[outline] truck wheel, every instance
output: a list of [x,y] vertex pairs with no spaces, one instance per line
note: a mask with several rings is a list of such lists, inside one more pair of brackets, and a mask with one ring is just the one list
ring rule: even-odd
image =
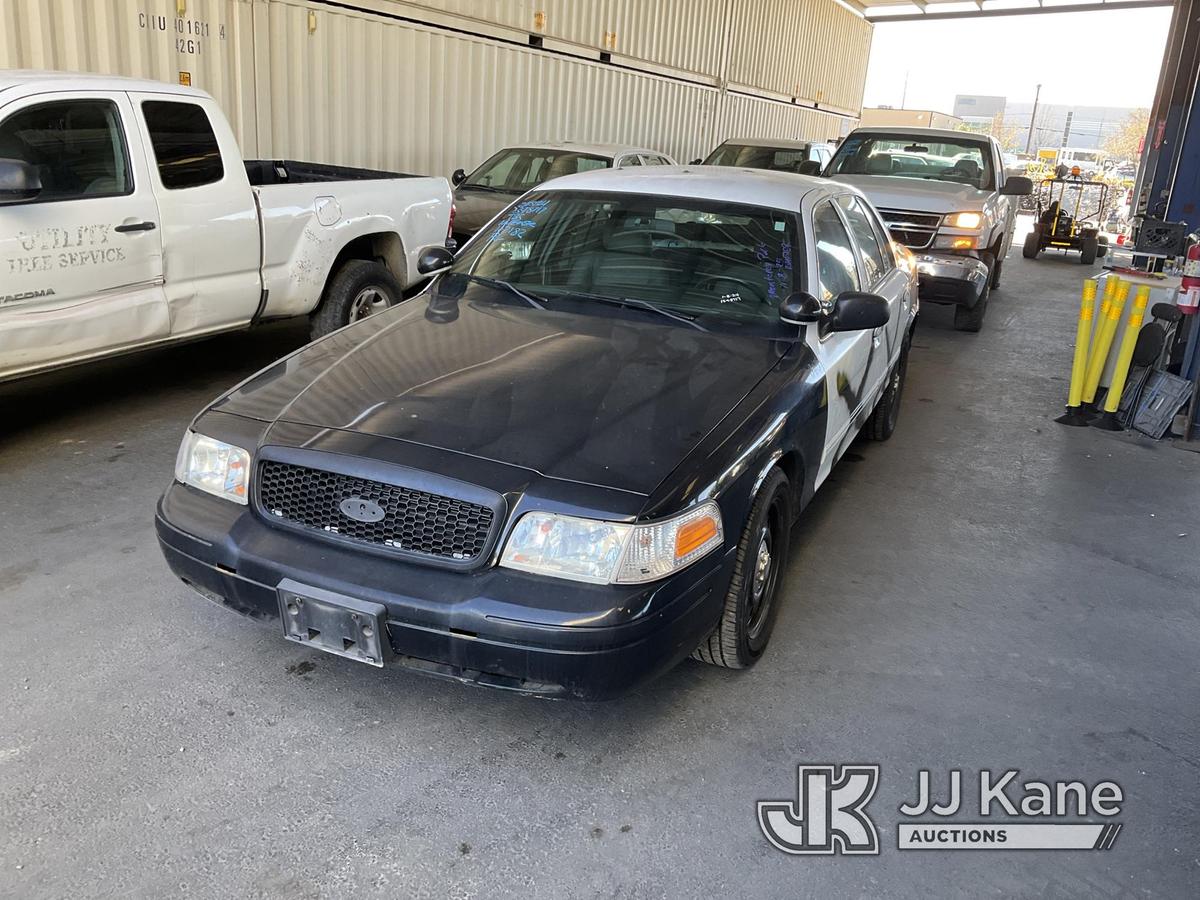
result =
[[1022,253],[1025,259],[1036,259],[1040,251],[1040,242],[1038,233],[1034,231],[1028,234],[1024,241]]
[[345,326],[396,304],[402,297],[402,290],[396,279],[384,265],[371,261],[352,259],[346,261],[329,280],[323,301],[310,318],[310,335],[314,340]]
[[1002,266],[1002,259],[996,258],[992,265],[990,272],[991,277],[990,284],[991,289],[997,289],[1000,285]]
[[749,518],[738,543],[733,574],[720,619],[714,630],[693,652],[693,658],[714,665],[736,669],[749,668],[762,656],[774,626],[778,608],[777,595],[787,559],[791,522],[789,481],[779,469],[773,469],[768,475],[755,498]]
[[892,436],[897,422],[906,375],[910,341],[906,338],[900,355],[889,377],[888,383],[880,399],[863,429],[863,435],[873,441],[885,441]]
[[955,306],[954,323],[955,330],[976,333],[981,330],[986,313],[989,296],[989,290],[986,286],[983,293],[973,307]]
[[1082,238],[1081,243],[1080,262],[1084,265],[1093,265],[1096,261],[1099,245],[1096,236]]

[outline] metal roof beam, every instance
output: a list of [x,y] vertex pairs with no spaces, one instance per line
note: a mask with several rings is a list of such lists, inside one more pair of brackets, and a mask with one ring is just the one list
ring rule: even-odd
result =
[[[1042,15],[1110,10],[1155,8],[1174,5],[1173,0],[1114,0],[1110,2],[1096,2],[1059,6],[1045,6],[1039,1],[1039,7],[992,9],[982,7],[982,0],[973,0],[981,7],[977,10],[962,10],[947,12],[936,12],[936,6],[925,7],[923,12],[897,15],[866,15],[867,20],[875,24],[891,22],[926,21],[969,18],[1004,17],[1031,15]],[[884,7],[871,7],[872,12]]]

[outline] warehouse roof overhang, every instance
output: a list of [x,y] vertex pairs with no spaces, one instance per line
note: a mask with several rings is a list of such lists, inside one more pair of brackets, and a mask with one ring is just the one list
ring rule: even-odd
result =
[[972,18],[1159,7],[1173,5],[1173,0],[838,0],[843,4],[859,13],[871,22],[916,21],[962,18]]

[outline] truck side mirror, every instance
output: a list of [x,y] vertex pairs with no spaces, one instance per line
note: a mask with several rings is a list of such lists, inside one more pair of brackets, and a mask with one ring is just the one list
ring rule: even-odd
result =
[[1000,192],[1002,195],[1013,196],[1027,196],[1033,193],[1033,184],[1031,179],[1025,176],[1010,176],[1006,180]]
[[796,292],[787,296],[780,304],[778,309],[779,317],[785,324],[798,325],[819,321],[825,313],[824,307],[817,298],[806,292]]
[[698,165],[702,164],[702,158],[696,158],[690,161],[689,165]]
[[806,160],[801,162],[797,169],[798,174],[814,176],[818,176],[821,171],[821,163],[816,160]]
[[462,168],[458,168],[452,173],[451,180],[453,185],[457,187],[465,181],[467,176],[465,172]]
[[853,291],[847,291],[840,294],[835,301],[831,318],[831,330],[835,332],[869,330],[885,326],[890,318],[890,310],[886,299],[876,294]]
[[35,167],[22,161],[11,159],[0,159],[0,204],[24,202],[35,198],[42,190],[40,175]]
[[453,254],[445,248],[440,246],[431,246],[422,251],[418,259],[417,268],[419,273],[425,275],[432,275],[444,270],[450,266],[454,260]]

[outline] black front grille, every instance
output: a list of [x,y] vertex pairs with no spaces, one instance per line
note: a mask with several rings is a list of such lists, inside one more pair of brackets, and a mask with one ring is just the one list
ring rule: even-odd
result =
[[[495,515],[491,508],[450,497],[347,475],[264,459],[259,468],[257,488],[261,509],[270,517],[314,531],[401,551],[461,562],[475,560],[486,551]],[[341,511],[342,502],[354,498],[376,504],[384,514],[376,521],[360,521]]]
[[925,249],[932,241],[941,222],[941,215],[904,210],[890,209],[880,209],[879,211],[889,229],[891,236],[911,249]]

